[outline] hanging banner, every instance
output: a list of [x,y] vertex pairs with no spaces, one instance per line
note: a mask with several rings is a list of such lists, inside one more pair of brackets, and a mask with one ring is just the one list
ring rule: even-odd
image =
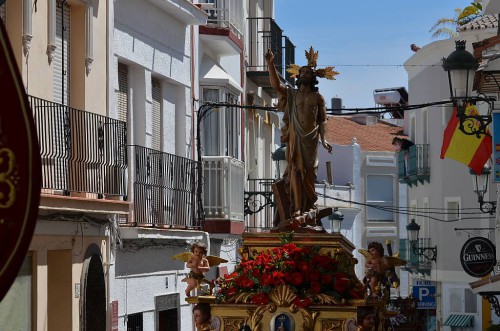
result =
[[41,168],[39,147],[32,114],[24,87],[6,31],[0,19],[0,90],[2,94],[2,106],[0,110],[0,244],[0,302],[4,297],[18,273],[28,250],[36,223],[39,204],[41,184]]

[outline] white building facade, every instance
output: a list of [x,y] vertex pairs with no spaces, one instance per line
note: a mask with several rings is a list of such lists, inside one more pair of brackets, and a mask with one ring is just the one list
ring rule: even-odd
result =
[[[472,293],[469,283],[478,279],[470,276],[464,271],[459,258],[461,248],[470,235],[458,235],[465,233],[462,229],[488,229],[494,227],[494,219],[491,215],[482,213],[479,209],[476,194],[472,191],[471,178],[467,166],[450,159],[440,159],[444,130],[451,116],[453,108],[451,104],[440,106],[431,106],[405,112],[405,131],[416,144],[428,144],[429,150],[430,181],[413,187],[409,187],[408,196],[412,217],[421,226],[420,237],[428,239],[424,246],[437,248],[437,261],[428,261],[430,268],[429,273],[413,273],[410,286],[422,281],[429,281],[436,289],[435,299],[436,305],[436,330],[451,330],[445,321],[452,315],[473,316],[473,326],[466,330],[485,330],[489,321],[498,319],[494,313],[489,311],[489,305],[478,296]],[[442,60],[455,50],[455,39],[438,40],[424,46],[405,62],[405,67],[408,73],[409,104],[426,104],[450,99],[448,77],[442,66]],[[459,39],[467,41],[466,47],[472,54],[472,44],[496,34],[496,29],[489,28],[484,30],[470,30],[461,32]],[[497,200],[492,189],[485,197],[486,201]],[[493,234],[483,233],[493,241]]]

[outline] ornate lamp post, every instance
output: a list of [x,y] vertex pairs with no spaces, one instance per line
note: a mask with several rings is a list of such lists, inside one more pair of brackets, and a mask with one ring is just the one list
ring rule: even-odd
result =
[[[457,109],[457,115],[460,120],[459,128],[464,134],[471,135],[475,135],[479,138],[483,135],[490,135],[487,131],[487,127],[492,121],[491,111],[492,107],[491,103],[496,99],[484,96],[480,97],[471,97],[475,72],[479,66],[478,62],[470,52],[466,51],[465,47],[466,41],[461,40],[456,42],[456,50],[451,53],[447,58],[443,58],[443,68],[448,73],[448,77],[450,90],[450,97]],[[489,110],[488,115],[468,114],[466,110],[468,104],[474,104],[479,101],[486,101],[489,105]]]
[[491,168],[488,166],[484,166],[480,174],[477,174],[474,170],[470,169],[469,172],[472,175],[473,187],[474,192],[478,195],[478,201],[480,205],[480,210],[484,213],[488,213],[491,215],[495,214],[496,210],[496,201],[484,201],[484,196],[488,190],[489,176],[491,172]]
[[417,224],[413,218],[410,223],[406,226],[407,232],[407,236],[411,246],[412,251],[415,255],[424,257],[428,260],[432,261],[436,261],[437,257],[437,246],[431,247],[419,247],[418,243],[419,239],[419,235],[420,225]]

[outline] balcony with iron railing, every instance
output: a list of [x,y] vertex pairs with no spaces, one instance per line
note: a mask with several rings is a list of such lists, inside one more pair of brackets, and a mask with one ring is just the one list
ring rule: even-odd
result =
[[131,194],[133,198],[133,223],[127,223],[133,225],[161,228],[174,228],[187,229],[200,228],[201,225],[196,213],[197,207],[197,173],[200,169],[199,162],[186,158],[148,148],[140,146],[133,145],[128,148],[132,159],[131,170],[131,181],[132,185]]
[[28,96],[32,110],[39,143],[42,166],[42,193],[64,196],[77,196],[97,199],[110,198],[127,199],[126,173],[127,169],[126,144],[127,144],[126,123],[121,121],[100,115],[76,109],[60,104],[32,96]]
[[244,162],[229,156],[203,156],[203,196],[204,214],[205,218],[203,226],[204,230],[213,233],[242,233],[244,229],[243,223],[244,215]]
[[400,254],[400,258],[407,261],[406,265],[401,268],[411,273],[418,273],[423,274],[430,275],[431,265],[431,261],[424,256],[417,254],[419,248],[424,248],[430,247],[430,238],[420,238],[417,243],[413,248],[410,242],[406,239],[400,239],[399,244]]
[[415,185],[422,184],[426,182],[430,183],[430,167],[429,144],[417,144],[412,146],[411,146],[407,152],[403,151],[397,153],[397,158],[399,169],[398,174],[399,182],[405,183],[411,187]]
[[275,92],[270,85],[268,67],[265,58],[265,54],[269,48],[275,55],[275,66],[278,73],[279,77],[283,84],[294,86],[294,80],[286,70],[289,65],[295,63],[295,47],[288,37],[284,36],[282,30],[273,18],[268,18],[256,17],[247,19],[248,25],[248,32],[247,36],[249,48],[248,53],[247,77],[258,86],[263,88],[270,95],[275,96]]
[[[199,162],[185,158],[140,146],[127,146],[127,128],[124,122],[93,113],[79,110],[60,104],[35,97],[29,96],[39,143],[42,163],[42,190],[41,209],[53,210],[57,209],[72,212],[108,212],[130,217],[120,217],[121,226],[142,226],[160,228],[200,228],[201,224],[196,214],[197,208],[197,172],[200,168]],[[130,201],[134,202],[132,208],[133,212],[129,215]]]
[[201,0],[197,5],[208,14],[207,24],[199,27],[200,39],[205,42],[206,47],[211,48],[217,54],[223,56],[240,54],[243,50],[244,28],[244,3],[241,1],[227,0]]
[[[248,232],[260,232],[270,230],[275,226],[276,206],[273,193],[272,186],[278,179],[273,179],[248,179],[244,195],[245,196],[244,203],[245,227]],[[315,189],[318,197],[317,206],[320,208],[334,207],[347,209],[352,208],[351,202],[353,197],[353,188],[350,186],[343,186],[324,184],[316,184]]]

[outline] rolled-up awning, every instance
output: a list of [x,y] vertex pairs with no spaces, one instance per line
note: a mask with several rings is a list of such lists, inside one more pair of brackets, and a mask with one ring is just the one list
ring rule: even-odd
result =
[[472,315],[460,314],[450,314],[443,324],[444,326],[457,327],[472,327],[474,323],[474,316]]

